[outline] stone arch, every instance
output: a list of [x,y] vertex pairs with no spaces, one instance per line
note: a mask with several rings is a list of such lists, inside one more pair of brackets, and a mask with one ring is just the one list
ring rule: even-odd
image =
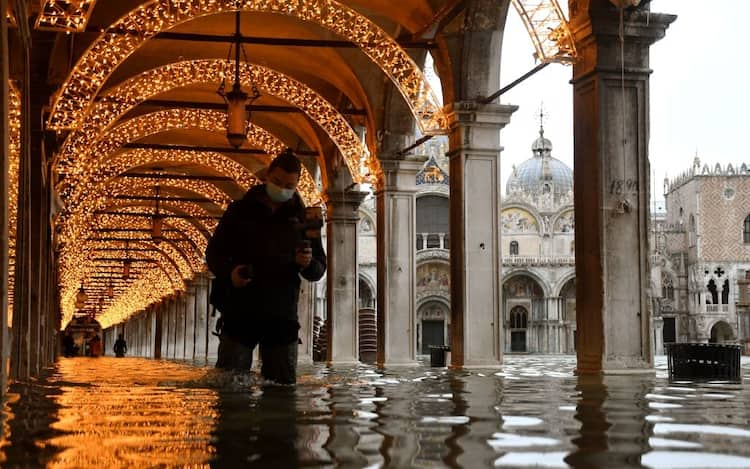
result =
[[535,282],[539,289],[537,293],[541,293],[537,296],[541,298],[550,296],[550,286],[545,282],[541,276],[529,269],[517,269],[519,270],[514,270],[506,274],[503,278],[503,283],[504,297],[505,299],[505,292],[506,284],[511,281],[519,277],[527,277]]
[[376,223],[376,219],[374,215],[370,209],[363,204],[359,208],[360,221],[359,219],[359,228],[358,235],[376,235],[376,231],[377,227]]
[[[106,139],[99,139],[93,146],[90,152],[94,161],[92,168],[86,176],[77,179],[75,187],[71,189],[66,187],[65,180],[58,188],[64,198],[70,192],[69,200],[76,200],[92,178],[96,179],[114,171],[111,166],[120,167],[124,172],[124,155],[119,150],[127,143],[133,142],[145,137],[172,130],[201,130],[220,133],[225,131],[224,125],[225,113],[217,111],[194,109],[170,109],[141,115],[123,122],[106,133]],[[169,150],[169,157],[164,160],[180,159],[184,161],[206,159],[216,168],[232,176],[247,189],[256,179],[249,169],[230,157],[218,152],[193,152]],[[266,151],[266,156],[259,159],[264,164],[268,164],[274,155],[282,151],[286,147],[277,137],[261,127],[251,123],[247,138],[250,142]],[[303,165],[299,189],[300,193],[308,204],[319,202],[321,198],[313,177]],[[167,151],[157,150],[146,151],[142,149],[127,152],[129,161],[133,156],[149,154],[158,155]]]
[[572,207],[568,207],[558,212],[552,221],[553,233],[575,233],[575,213]]
[[[114,33],[104,33],[87,49],[75,65],[53,105],[48,127],[54,129],[74,128],[86,113],[90,104],[110,75],[121,63],[155,33],[168,30],[185,22],[206,16],[238,10],[235,0],[199,0],[174,8],[169,0],[153,0],[138,7],[111,25],[112,29],[123,29],[129,31],[148,31],[148,33],[118,35]],[[447,120],[438,101],[421,71],[407,53],[384,31],[364,15],[333,0],[301,0],[294,2],[243,2],[238,11],[273,13],[293,16],[300,20],[313,22],[324,28],[353,42],[389,77],[409,104],[423,134],[440,133],[447,129]],[[102,61],[101,56],[106,56],[110,60]]]
[[[144,72],[122,83],[107,92],[93,107],[86,120],[72,132],[65,142],[59,156],[53,163],[59,173],[77,175],[82,173],[90,158],[89,149],[119,117],[150,97],[181,87],[208,82],[217,82],[224,74],[233,71],[233,66],[227,69],[227,64],[221,60],[196,60],[172,63]],[[381,172],[378,160],[365,148],[354,129],[332,104],[306,85],[274,70],[258,65],[241,62],[240,67],[240,81],[246,86],[253,82],[261,90],[297,106],[322,128],[341,153],[353,180],[357,182],[376,182]],[[363,155],[370,155],[361,163]]]
[[448,299],[442,296],[432,295],[419,300],[417,306],[417,335],[416,339],[418,350],[423,354],[429,354],[429,347],[436,345],[443,345],[448,342],[450,335],[450,303]]
[[735,332],[729,323],[723,320],[717,320],[709,327],[709,343],[721,343],[734,342],[736,337]]
[[535,208],[522,204],[510,204],[501,208],[500,221],[503,234],[541,234],[543,225],[542,219]]
[[377,295],[377,290],[375,287],[375,283],[364,273],[360,272],[358,280],[359,304],[359,308],[374,308],[376,303]]

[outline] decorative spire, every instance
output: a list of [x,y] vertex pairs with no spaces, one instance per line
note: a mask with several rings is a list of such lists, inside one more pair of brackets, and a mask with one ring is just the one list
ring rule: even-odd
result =
[[544,132],[543,123],[546,116],[543,107],[543,103],[541,103],[539,113],[539,121],[540,127],[539,132],[539,136],[532,145],[532,151],[534,156],[537,157],[547,158],[551,156],[552,146],[551,141],[544,137]]

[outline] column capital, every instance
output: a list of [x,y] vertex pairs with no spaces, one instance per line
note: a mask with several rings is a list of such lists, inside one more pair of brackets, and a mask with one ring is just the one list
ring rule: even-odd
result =
[[573,83],[595,71],[604,72],[608,71],[619,74],[623,71],[622,56],[625,56],[624,72],[627,76],[635,73],[650,74],[649,61],[649,46],[664,37],[669,26],[678,17],[675,15],[649,12],[644,10],[625,11],[623,19],[623,41],[620,40],[620,10],[608,8],[594,8],[572,20],[573,32],[579,57],[573,68]]
[[494,127],[501,129],[510,122],[510,117],[518,108],[518,106],[489,103],[482,103],[478,101],[459,101],[446,106],[446,112],[451,123],[451,127],[462,126],[484,126]]
[[326,218],[328,222],[345,221],[358,221],[359,217],[358,210],[362,202],[367,195],[367,192],[356,190],[346,190],[342,191],[328,191],[325,195],[325,202],[327,209],[327,214]]
[[376,196],[384,192],[416,192],[416,176],[423,166],[423,162],[411,160],[380,159],[383,175],[380,186],[376,188]]

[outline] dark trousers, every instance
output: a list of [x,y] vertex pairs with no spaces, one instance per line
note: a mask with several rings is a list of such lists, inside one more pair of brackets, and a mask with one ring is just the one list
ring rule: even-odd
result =
[[[294,384],[296,380],[296,368],[298,352],[298,342],[287,344],[260,343],[261,374],[265,378],[281,384]],[[238,371],[248,371],[252,366],[252,358],[254,346],[248,346],[233,339],[223,333],[220,338],[216,368]]]

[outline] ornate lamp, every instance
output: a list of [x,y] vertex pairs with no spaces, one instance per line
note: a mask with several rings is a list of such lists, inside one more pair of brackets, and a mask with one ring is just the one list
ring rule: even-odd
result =
[[260,93],[254,83],[251,84],[251,93],[250,95],[242,90],[239,76],[240,68],[240,51],[244,52],[241,41],[242,37],[240,31],[240,13],[238,10],[235,15],[235,32],[234,37],[235,41],[230,47],[229,56],[232,52],[232,48],[234,48],[234,81],[229,92],[225,92],[226,86],[225,79],[221,82],[217,92],[225,101],[227,105],[227,138],[229,142],[233,147],[238,148],[246,141],[248,128],[250,120],[250,113],[248,109],[249,105],[260,97]]
[[84,308],[88,299],[88,297],[87,293],[86,293],[82,283],[75,297],[75,307],[79,309]]
[[132,264],[132,260],[129,258],[128,249],[128,241],[125,241],[125,258],[123,261],[123,265],[122,278],[126,280],[129,279]]

